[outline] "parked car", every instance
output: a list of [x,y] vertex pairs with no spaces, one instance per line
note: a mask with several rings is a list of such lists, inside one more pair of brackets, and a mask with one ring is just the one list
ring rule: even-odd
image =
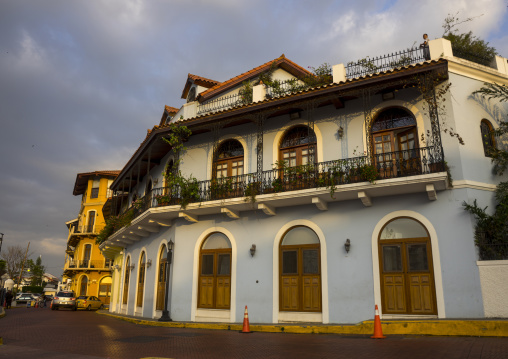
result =
[[20,295],[16,297],[16,302],[19,303],[26,303],[29,301],[35,300],[35,298],[32,294],[28,293],[21,293]]
[[101,309],[105,306],[103,304],[97,297],[93,296],[79,296],[76,301],[78,310],[79,309],[94,310]]
[[69,308],[73,310],[77,310],[76,300],[76,296],[74,292],[75,291],[62,291],[57,293],[52,302],[52,310],[57,310],[61,308]]

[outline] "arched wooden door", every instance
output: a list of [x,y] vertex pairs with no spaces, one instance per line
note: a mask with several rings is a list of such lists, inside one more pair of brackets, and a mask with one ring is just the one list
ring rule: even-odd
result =
[[139,263],[138,276],[138,286],[137,291],[136,306],[138,307],[142,307],[143,305],[143,299],[144,289],[145,277],[146,261],[146,257],[145,252],[142,252]]
[[111,288],[112,282],[112,278],[113,277],[109,276],[101,279],[99,286],[99,290],[98,297],[104,304],[110,304]]
[[80,282],[80,290],[79,295],[82,296],[88,295],[87,294],[88,282],[88,278],[85,274],[85,276],[82,276]]
[[301,226],[291,228],[285,235],[281,241],[280,250],[280,302],[279,307],[281,311],[314,312],[321,312],[321,304],[322,300],[321,293],[320,243],[319,239],[314,231],[307,227]]
[[436,298],[431,245],[429,235],[425,227],[419,222],[411,218],[401,217],[388,222],[381,231],[378,242],[380,265],[382,301],[382,310],[384,314],[433,315],[437,314]]
[[122,302],[123,304],[127,304],[128,300],[129,282],[130,280],[130,257],[128,257],[126,261],[125,270],[124,280],[123,291]]
[[210,235],[204,242],[200,251],[199,275],[198,304],[198,308],[219,309],[229,309],[231,296],[231,244],[228,238],[223,233],[215,232]]
[[157,284],[156,310],[164,310],[164,304],[166,288],[167,274],[167,267],[168,263],[167,256],[167,248],[165,244],[161,248],[159,255],[158,277]]

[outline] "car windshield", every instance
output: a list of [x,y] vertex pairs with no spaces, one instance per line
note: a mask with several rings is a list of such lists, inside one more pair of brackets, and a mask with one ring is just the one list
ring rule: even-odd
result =
[[70,292],[60,292],[56,295],[59,297],[73,297],[74,295],[74,293]]
[[87,299],[87,296],[81,296],[79,297],[77,298],[79,299]]

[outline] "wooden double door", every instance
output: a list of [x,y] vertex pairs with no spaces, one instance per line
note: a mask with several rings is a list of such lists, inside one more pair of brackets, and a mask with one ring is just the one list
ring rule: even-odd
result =
[[418,145],[416,127],[411,127],[407,129],[401,129],[372,133],[373,141],[375,162],[381,178],[387,178],[394,177],[398,175],[410,175],[420,170],[420,158],[417,146]]
[[281,246],[280,259],[280,311],[321,312],[321,286],[320,263],[320,249],[319,244],[315,245],[287,245]]
[[382,301],[382,309],[384,314],[433,315],[437,314],[436,299],[430,239],[426,238],[411,238],[407,239],[381,240],[379,246]]
[[231,249],[213,249],[211,250],[202,250],[200,254],[200,274],[199,278],[198,303],[198,308],[221,309],[230,309],[231,287]]

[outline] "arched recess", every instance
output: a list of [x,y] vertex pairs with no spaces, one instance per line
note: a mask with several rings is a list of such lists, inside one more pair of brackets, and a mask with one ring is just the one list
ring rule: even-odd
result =
[[[191,321],[196,321],[196,317],[200,317],[205,312],[213,311],[218,316],[214,321],[235,322],[236,310],[236,282],[237,260],[237,248],[236,239],[230,231],[222,227],[211,227],[202,233],[196,242],[194,252],[193,285],[191,316]],[[203,246],[205,240],[213,233],[220,233],[227,237],[231,246],[230,294],[231,292],[229,309],[214,309],[198,308],[199,276],[200,278],[200,259],[202,244]]]
[[[274,323],[281,321],[302,321],[329,323],[329,310],[328,287],[327,254],[327,248],[324,234],[317,224],[308,220],[301,219],[289,222],[280,229],[274,238],[273,253],[273,308],[272,319]],[[320,254],[321,292],[321,312],[288,312],[280,309],[280,303],[280,267],[281,263],[280,256],[281,243],[286,233],[291,229],[297,227],[306,227],[312,230],[316,235],[319,241]]]
[[[398,108],[403,109],[413,116],[416,122],[417,137],[416,140],[419,141],[424,134],[426,138],[425,127],[424,123],[423,114],[414,104],[406,101],[398,100],[391,100],[389,101],[384,101],[376,106],[371,110],[371,114],[373,121],[371,122],[371,126],[381,113],[386,110],[392,108]],[[364,152],[367,153],[369,152],[368,147],[372,144],[373,149],[373,145],[371,133],[371,128],[366,128],[366,123],[367,122],[363,121],[363,131],[364,145]],[[431,129],[430,128],[430,122],[427,128]]]
[[83,249],[83,258],[82,262],[80,266],[82,268],[87,268],[89,267],[91,263],[92,249],[92,244],[88,244],[90,243],[86,244],[85,244]]
[[[308,123],[302,119],[298,120],[291,121],[291,124],[280,128],[280,129],[275,136],[273,143],[272,150],[272,163],[276,164],[275,163],[280,160],[280,146],[282,142],[285,135],[293,128],[298,126],[302,126],[307,127]],[[314,162],[323,162],[323,137],[318,124],[314,124],[315,146],[315,157]]]
[[82,232],[87,233],[93,233],[97,214],[97,211],[95,210],[91,210],[87,212],[87,223],[84,231]]
[[[244,151],[243,156],[243,173],[249,173],[250,169],[250,155],[247,143],[243,137],[235,134],[225,135],[220,137],[219,144],[223,144],[227,141],[238,141],[241,145]],[[214,168],[215,162],[215,153],[213,153],[213,149],[208,151],[208,159],[207,164],[208,168],[207,173],[208,179],[213,179],[216,171],[215,166]],[[219,149],[219,147],[216,148]]]
[[[440,318],[445,318],[445,311],[440,256],[438,238],[435,229],[429,220],[425,217],[417,212],[405,210],[401,210],[390,213],[383,217],[375,226],[372,236],[372,251],[373,267],[374,295],[375,303],[381,308],[382,298],[380,260],[379,240],[381,232],[387,223],[397,218],[405,218],[412,219],[420,223],[426,230],[428,234],[431,246],[431,251],[434,280],[437,315]],[[411,315],[407,314],[386,314],[381,311],[379,316],[387,318],[407,317],[412,318],[419,316],[418,314]]]
[[88,279],[87,275],[83,275],[80,277],[79,294],[77,295],[81,296],[85,296],[88,295]]
[[130,267],[131,259],[130,255],[128,255],[125,262],[124,271],[122,301],[123,306],[128,304],[129,285],[130,281],[130,275],[131,271]]

